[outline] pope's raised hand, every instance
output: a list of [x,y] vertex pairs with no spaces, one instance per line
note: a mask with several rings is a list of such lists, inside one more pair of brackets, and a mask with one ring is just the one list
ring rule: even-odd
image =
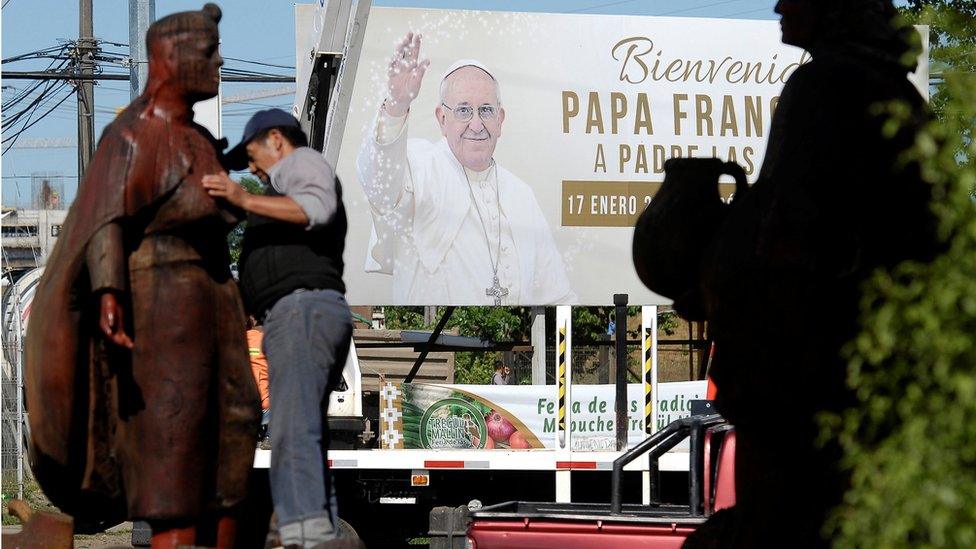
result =
[[410,32],[401,41],[397,43],[388,70],[388,94],[384,107],[387,112],[394,116],[404,116],[409,109],[410,103],[417,97],[425,73],[430,63],[429,59],[420,60],[421,35]]

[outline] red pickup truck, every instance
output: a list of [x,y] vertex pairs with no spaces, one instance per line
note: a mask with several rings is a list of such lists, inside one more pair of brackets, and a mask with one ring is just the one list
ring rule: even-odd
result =
[[[467,535],[468,548],[476,549],[509,549],[514,548],[551,549],[679,548],[687,536],[716,511],[735,504],[734,470],[735,430],[717,414],[678,419],[614,461],[610,504],[509,502],[483,508],[472,513]],[[686,438],[690,438],[688,493],[688,505],[665,504],[659,501],[657,459]],[[651,473],[651,505],[622,504],[622,474],[624,465],[647,454]]]

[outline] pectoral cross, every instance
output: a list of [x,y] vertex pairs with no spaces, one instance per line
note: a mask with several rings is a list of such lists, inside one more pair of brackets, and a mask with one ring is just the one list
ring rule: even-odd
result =
[[492,286],[486,289],[486,295],[494,298],[495,305],[501,305],[501,298],[507,296],[509,292],[507,288],[501,286],[497,275],[493,277],[493,282]]

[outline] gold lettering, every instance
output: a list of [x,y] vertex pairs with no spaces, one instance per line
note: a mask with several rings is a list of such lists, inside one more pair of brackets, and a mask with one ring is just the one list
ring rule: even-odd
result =
[[760,97],[745,96],[745,128],[747,137],[763,137],[763,115]]
[[[618,80],[634,84],[644,82],[648,77],[649,69],[642,57],[652,51],[654,46],[653,41],[645,37],[629,37],[621,40],[612,47],[611,54],[613,59],[620,61],[618,54],[623,53],[622,62]],[[628,70],[633,67],[637,67],[634,71]],[[636,73],[636,77],[632,77],[632,72]]]
[[663,166],[666,160],[665,155],[666,157],[665,147],[660,145],[653,145],[652,150],[653,165],[654,167],[653,172],[656,174],[660,174],[664,172]]
[[602,114],[600,106],[599,93],[594,91],[588,93],[588,113],[587,118],[586,133],[590,134],[594,128],[601,134],[605,133]]
[[683,119],[687,119],[687,114],[681,108],[681,102],[688,99],[688,94],[673,94],[673,101],[674,123],[674,133],[676,136],[681,135],[681,126],[680,121]]
[[569,91],[563,91],[562,94],[563,116],[563,133],[570,133],[569,124],[570,118],[574,117],[579,114],[579,97],[575,92]]
[[738,131],[737,127],[735,109],[733,103],[732,95],[723,95],[722,119],[720,131],[720,135],[724,137],[730,132],[733,137],[738,137]]
[[625,144],[621,144],[619,148],[619,159],[620,173],[623,173],[625,168],[625,164],[630,161],[631,157],[631,150],[630,146]]
[[604,149],[602,144],[597,144],[596,158],[594,168],[594,173],[596,173],[602,169],[602,173],[606,173],[606,163]]
[[687,63],[683,76],[683,80],[686,81],[690,80],[692,71],[694,71],[696,76],[694,79],[701,83],[701,71],[703,64],[703,60],[698,60],[698,61]]
[[633,133],[636,135],[639,134],[641,129],[645,129],[647,135],[653,135],[652,118],[650,104],[646,93],[640,92],[637,97],[637,104],[635,121]]
[[677,59],[670,62],[665,70],[664,76],[667,80],[671,82],[677,82],[681,80],[681,69],[683,62]]
[[618,92],[613,92],[610,94],[611,106],[611,133],[615,135],[618,133],[618,121],[622,119],[627,113],[627,100],[625,94]]
[[[697,94],[695,97],[696,103],[696,119],[697,135],[702,136],[706,135],[713,136],[713,126],[711,117],[712,109],[712,105],[710,97],[706,95]],[[707,134],[703,132],[703,126],[707,125]]]
[[635,166],[635,173],[648,173],[648,167],[646,149],[644,145],[640,144],[637,149],[636,161]]
[[743,152],[743,159],[746,164],[744,170],[747,175],[752,175],[755,170],[755,165],[753,159],[754,153],[754,149],[751,147],[744,147]]
[[736,83],[741,82],[738,76],[733,76],[738,74],[743,68],[743,63],[740,61],[735,61],[729,68],[726,74],[726,80],[731,83]]

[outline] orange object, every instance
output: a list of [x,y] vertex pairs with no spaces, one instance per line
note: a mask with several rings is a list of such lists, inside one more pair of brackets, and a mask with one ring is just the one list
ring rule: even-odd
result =
[[[714,401],[717,395],[717,387],[712,379],[709,374],[707,377],[707,394],[706,399]],[[713,341],[710,349],[709,360],[710,364],[714,358],[715,354],[715,345]]]
[[247,330],[246,334],[251,367],[252,372],[259,391],[262,410],[269,410],[270,404],[268,366],[267,360],[262,351],[263,332],[258,328]]
[[151,545],[152,549],[175,549],[186,546],[194,546],[196,539],[196,527],[191,526],[187,527],[167,529],[155,534],[155,528],[151,540]]

